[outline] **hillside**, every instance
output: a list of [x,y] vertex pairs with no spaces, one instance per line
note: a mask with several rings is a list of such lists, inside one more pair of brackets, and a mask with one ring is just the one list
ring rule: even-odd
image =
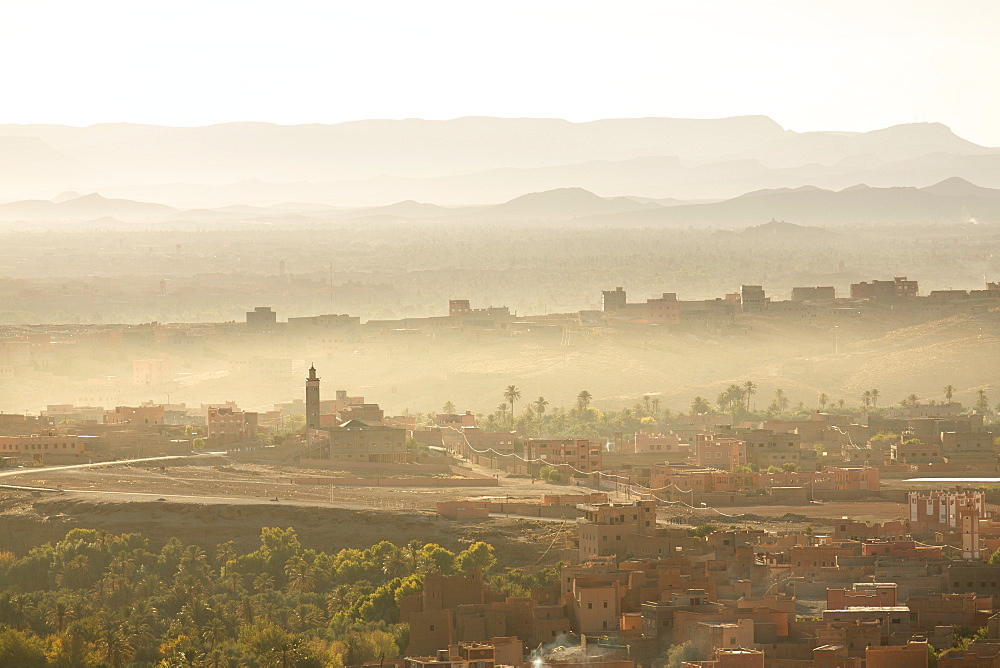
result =
[[95,191],[119,198],[161,202],[182,208],[209,208],[238,204],[264,206],[293,201],[352,206],[382,206],[405,200],[467,206],[508,200],[525,193],[579,187],[604,197],[632,195],[648,198],[719,199],[754,190],[811,185],[837,190],[859,182],[877,186],[925,186],[955,175],[986,186],[1000,187],[1000,151],[968,142],[938,123],[914,123],[868,132],[790,132],[764,116],[716,119],[631,118],[574,123],[558,119],[461,118],[444,121],[408,120],[369,120],[329,125],[319,124],[284,126],[262,123],[236,123],[190,128],[124,124],[102,124],[82,128],[47,125],[0,125],[0,176],[0,199],[45,198],[66,190]]
[[580,222],[593,225],[626,224],[679,226],[686,225],[733,227],[746,227],[763,220],[784,220],[804,225],[890,224],[904,222],[964,222],[974,219],[980,222],[1000,221],[1000,191],[961,183],[953,180],[925,188],[904,187],[874,188],[862,184],[839,191],[810,187],[773,189],[751,192],[732,199],[713,203],[684,205],[647,211],[595,216]]
[[29,200],[0,204],[0,221],[88,221],[99,218],[112,218],[126,222],[137,222],[153,220],[160,220],[177,213],[176,209],[165,205],[121,199],[110,199],[95,193],[58,201],[42,200]]

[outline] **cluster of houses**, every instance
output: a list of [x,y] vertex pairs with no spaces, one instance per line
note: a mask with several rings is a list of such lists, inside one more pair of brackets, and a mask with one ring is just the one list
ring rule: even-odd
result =
[[[928,667],[931,646],[940,667],[1000,666],[1000,565],[986,562],[968,535],[984,530],[995,540],[1000,537],[1000,526],[987,511],[982,492],[956,490],[948,492],[910,492],[907,520],[869,523],[842,518],[827,535],[806,529],[772,532],[736,527],[719,527],[706,534],[657,520],[658,503],[649,499],[625,503],[579,503],[577,553],[565,555],[558,583],[533,589],[529,596],[509,597],[492,590],[477,572],[461,576],[427,575],[423,590],[401,601],[401,619],[411,625],[408,655],[427,662],[454,655],[458,646],[503,647],[510,664],[519,666],[521,653],[533,655],[535,665],[663,666],[680,645],[688,667],[835,668]],[[573,646],[576,654],[564,657],[548,654],[556,646]]]

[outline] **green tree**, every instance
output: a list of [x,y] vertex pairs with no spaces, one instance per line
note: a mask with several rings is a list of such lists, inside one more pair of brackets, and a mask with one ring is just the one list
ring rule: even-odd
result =
[[560,480],[560,473],[555,467],[549,466],[543,466],[539,471],[539,478],[549,482],[556,482]]
[[947,384],[943,389],[943,393],[949,405],[952,403],[952,399],[955,391],[955,387],[951,384]]
[[540,418],[543,416],[549,403],[543,396],[539,396],[532,404],[536,415]]
[[693,415],[703,414],[711,412],[711,406],[708,401],[708,400],[700,396],[696,396],[692,401],[690,408],[690,413]]
[[690,640],[680,644],[671,646],[667,653],[665,668],[681,668],[684,662],[699,660],[699,655],[697,649]]
[[514,385],[508,385],[504,392],[504,398],[510,405],[510,428],[513,432],[514,407],[515,401],[521,398],[520,390]]
[[448,414],[455,414],[455,405],[452,401],[448,400],[443,406],[443,413]]
[[457,555],[455,562],[456,568],[461,572],[468,572],[475,568],[479,568],[484,575],[493,569],[497,563],[493,547],[485,542],[477,541],[468,548]]
[[789,404],[789,400],[783,389],[779,388],[775,390],[774,397],[774,404],[778,407],[779,411],[783,412],[788,409]]
[[43,644],[39,638],[16,630],[7,628],[0,631],[0,665],[21,668],[44,668],[47,664]]
[[986,391],[985,389],[979,389],[977,392],[978,399],[974,407],[975,411],[979,414],[988,415],[990,411],[989,406],[989,402]]
[[581,415],[586,413],[592,398],[591,392],[584,390],[577,395],[577,407]]
[[751,396],[757,392],[757,385],[751,380],[746,380],[743,385],[743,392],[746,399],[746,412],[750,413],[751,407]]
[[317,581],[312,568],[301,556],[293,556],[285,565],[285,572],[287,580],[287,586],[289,590],[299,592],[311,592],[315,587]]
[[132,641],[132,635],[125,620],[117,616],[109,615],[103,618],[100,624],[100,632],[97,639],[97,645],[100,655],[107,664],[114,668],[122,668],[130,663],[135,655],[135,647]]
[[690,534],[695,537],[703,538],[712,533],[719,531],[720,527],[711,523],[706,523],[689,530]]
[[829,399],[828,395],[825,393],[821,393],[819,396],[819,402],[821,409],[825,410],[826,405]]

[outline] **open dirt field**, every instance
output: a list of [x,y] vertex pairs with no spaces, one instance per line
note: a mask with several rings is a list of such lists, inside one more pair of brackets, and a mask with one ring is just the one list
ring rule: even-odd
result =
[[[73,527],[97,528],[117,533],[140,532],[158,545],[173,536],[208,546],[234,539],[244,550],[257,546],[261,526],[295,527],[304,545],[325,550],[368,546],[384,539],[400,544],[415,539],[459,549],[473,540],[489,540],[508,563],[533,563],[545,552],[543,563],[556,559],[575,545],[575,522],[498,517],[483,521],[458,523],[438,518],[433,510],[436,501],[482,498],[538,499],[542,493],[574,493],[578,488],[532,482],[528,479],[500,477],[500,487],[411,489],[344,487],[293,484],[290,479],[320,472],[284,466],[233,463],[220,456],[164,462],[122,463],[103,468],[33,469],[5,478],[3,483],[56,489],[52,492],[0,491],[0,549],[22,553],[36,545],[59,539]],[[871,521],[902,518],[906,507],[899,502],[816,503],[803,506],[754,506],[695,510],[661,507],[660,521],[695,525],[706,523],[778,530],[801,529],[810,524],[817,531],[831,530],[834,521],[844,516]]]
[[572,547],[573,523],[507,518],[460,524],[439,518],[433,511],[436,501],[481,496],[537,497],[546,488],[566,492],[566,487],[535,484],[523,479],[504,480],[503,487],[412,489],[337,487],[292,484],[291,477],[317,472],[293,468],[229,463],[215,456],[181,463],[123,463],[104,468],[30,469],[4,479],[5,484],[50,488],[53,492],[0,491],[0,549],[23,553],[35,545],[60,539],[71,527],[97,528],[117,533],[138,532],[160,545],[172,536],[207,546],[234,539],[244,550],[258,545],[261,526],[295,527],[305,546],[330,551],[348,547],[363,548],[385,539],[400,545],[415,539],[459,550],[474,540],[488,540],[509,563],[533,563],[545,552],[543,563],[556,559],[562,548]]
[[771,531],[786,530],[802,530],[807,524],[819,532],[832,531],[834,522],[843,517],[849,517],[856,520],[872,522],[906,518],[906,507],[904,503],[865,500],[867,501],[815,503],[804,505],[768,505],[727,507],[716,509],[709,508],[675,514],[671,509],[661,509],[660,517],[683,519],[684,523],[693,524],[711,523],[725,526],[734,525],[742,527],[763,528]]

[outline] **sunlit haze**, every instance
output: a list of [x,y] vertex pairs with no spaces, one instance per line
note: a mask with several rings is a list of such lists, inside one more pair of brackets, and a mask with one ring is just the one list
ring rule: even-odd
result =
[[0,656],[0,668],[960,668],[1000,666],[1000,0],[524,0],[56,2],[0,0]]
[[1000,4],[987,0],[960,2],[897,0],[780,1],[516,2],[101,2],[6,2],[0,10],[0,57],[5,63],[0,122],[83,125],[118,121],[188,126],[243,120],[291,124],[382,118],[444,119],[469,115],[552,117],[581,121],[603,118],[654,116],[704,118],[763,113],[792,130],[866,130],[919,120],[942,122],[967,139],[986,145],[1000,145],[1000,88],[995,85],[1000,63]]

